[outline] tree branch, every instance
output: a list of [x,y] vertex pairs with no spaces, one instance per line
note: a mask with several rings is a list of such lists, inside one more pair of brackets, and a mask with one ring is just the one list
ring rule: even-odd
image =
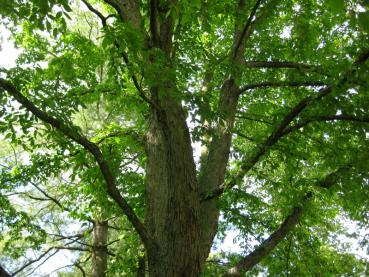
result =
[[73,265],[78,268],[81,272],[82,276],[85,277],[86,275],[86,273],[81,265],[77,262],[76,261]]
[[[26,268],[34,263],[39,261],[51,251],[55,248],[51,247],[48,249],[42,254],[37,258],[29,261],[13,273],[12,276],[14,276],[25,269]],[[56,253],[52,254],[55,255],[55,254]]]
[[353,76],[356,71],[358,66],[366,61],[369,57],[369,50],[365,50],[359,56],[357,60],[353,63],[353,67],[345,73],[343,77],[336,84],[327,86],[319,90],[319,92],[312,96],[308,96],[304,98],[291,109],[289,113],[285,115],[285,116],[279,124],[273,131],[269,137],[261,144],[255,147],[254,151],[248,159],[244,160],[240,170],[226,183],[224,183],[216,189],[200,196],[202,202],[216,198],[222,194],[226,188],[231,188],[235,186],[238,180],[241,180],[268,150],[272,146],[279,141],[280,138],[284,136],[284,132],[291,122],[307,107],[331,93],[335,88],[339,88],[347,83],[349,76]]
[[346,121],[362,123],[369,123],[369,117],[357,116],[342,114],[340,115],[334,115],[316,116],[298,123],[285,129],[282,136],[284,136],[311,123],[316,122],[340,121]]
[[254,16],[255,16],[256,12],[259,7],[261,3],[261,0],[256,0],[255,4],[252,9],[247,21],[238,40],[234,49],[233,56],[233,60],[235,59],[238,54],[238,51],[242,43],[245,38],[247,32],[250,27],[251,24]]
[[[139,93],[142,99],[146,102],[153,107],[158,110],[159,108],[156,104],[147,97],[145,93],[142,89],[135,74],[134,73],[130,71],[130,62],[127,53],[123,52],[121,52],[122,57],[125,63],[129,70],[135,87]],[[120,47],[118,42],[116,40],[115,43],[118,50]]]
[[122,21],[131,23],[133,26],[139,30],[141,27],[141,15],[138,1],[134,0],[104,0],[104,2],[108,4],[114,8],[118,13]]
[[73,246],[55,246],[53,247],[54,249],[65,250],[76,251],[87,252],[91,252],[91,249],[79,247]]
[[[252,268],[272,252],[275,248],[290,232],[298,223],[303,213],[304,208],[313,197],[313,193],[309,190],[302,199],[301,204],[293,208],[291,212],[285,219],[277,230],[275,231],[265,240],[253,251],[238,262],[237,265],[229,269],[227,273],[223,276],[228,277],[235,276],[240,276]],[[322,180],[316,183],[315,186],[320,188],[329,189],[338,182],[338,180],[341,174],[346,172],[352,167],[348,166],[342,166],[337,170],[329,174]]]
[[[134,85],[136,89],[139,93],[141,98],[146,102],[152,106],[156,107],[155,103],[154,103],[147,97],[139,84],[138,80],[136,76],[130,69],[130,64],[128,54],[122,51],[120,53],[125,63],[128,68],[130,74]],[[120,15],[122,21],[126,21],[126,19],[133,21],[137,25],[135,18],[136,17],[131,17],[131,12],[129,17],[126,18],[124,10],[124,6],[126,6],[128,10],[132,9],[136,10],[136,4],[129,5],[119,1],[115,0],[105,0],[105,2],[111,5]],[[106,22],[109,17],[104,17],[101,13],[85,0],[82,0],[91,12],[95,13],[101,20],[103,28],[107,25]],[[120,51],[120,44],[116,39],[114,42],[115,47]],[[132,3],[136,3],[133,0]],[[136,19],[140,21],[142,19]],[[139,27],[140,25],[138,26],[135,27]]]
[[319,66],[306,64],[302,63],[286,61],[245,61],[244,63],[246,67],[251,68],[284,68],[303,69],[312,69],[319,68]]
[[[292,121],[296,117],[299,115],[302,110],[306,108],[309,103],[314,99],[310,96],[303,99],[293,108],[290,111],[283,119],[280,123],[274,130],[270,136],[262,143],[255,148],[251,157],[243,161],[243,163],[238,173],[234,175],[228,183],[223,183],[220,187],[206,195],[202,195],[202,202],[207,201],[220,196],[226,188],[230,188],[234,187],[237,183],[237,181],[242,179],[253,166],[259,161],[260,157],[264,155],[270,147],[274,145],[282,136],[285,129]],[[333,87],[328,87],[331,89],[322,89],[320,93],[328,93]]]
[[269,236],[269,238],[262,242],[255,250],[245,257],[234,267],[230,268],[224,276],[242,276],[242,273],[246,272],[256,265],[272,251],[287,235],[297,224],[302,214],[303,209],[300,207],[294,207],[291,213],[283,222],[278,229]]
[[106,25],[107,17],[103,16],[103,14],[92,6],[88,1],[84,0],[81,1],[86,5],[89,10],[100,18],[102,25],[104,28],[107,24]]
[[87,138],[80,134],[76,127],[72,125],[68,126],[62,121],[48,114],[37,107],[24,96],[18,90],[13,84],[6,80],[0,78],[0,88],[6,91],[25,108],[39,119],[46,123],[51,125],[73,141],[79,144],[95,157],[95,159],[106,182],[106,188],[108,193],[115,201],[132,224],[145,245],[148,246],[153,243],[149,239],[146,229],[129,204],[122,196],[117,188],[115,176],[112,173],[108,164],[98,146],[87,139]]
[[268,82],[264,82],[246,85],[240,88],[239,91],[240,94],[246,92],[246,91],[260,88],[277,87],[319,87],[328,86],[328,84],[324,82],[316,81],[317,82],[312,81],[296,82],[286,82],[270,81]]
[[151,38],[154,45],[157,46],[160,44],[160,39],[157,30],[157,4],[158,6],[157,0],[150,0],[150,28]]

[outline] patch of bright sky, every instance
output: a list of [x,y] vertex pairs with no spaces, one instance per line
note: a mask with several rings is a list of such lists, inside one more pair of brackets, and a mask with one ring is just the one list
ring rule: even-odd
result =
[[20,53],[20,50],[16,49],[11,39],[10,38],[10,31],[6,29],[5,25],[0,25],[0,32],[1,36],[0,41],[1,45],[0,50],[0,67],[8,69],[16,66],[16,62],[15,62],[17,58]]

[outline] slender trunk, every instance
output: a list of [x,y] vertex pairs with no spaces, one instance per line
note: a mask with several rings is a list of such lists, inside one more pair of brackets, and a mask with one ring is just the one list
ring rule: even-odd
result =
[[192,153],[191,141],[187,126],[185,113],[179,104],[169,96],[165,96],[160,101],[160,110],[156,109],[151,110],[149,126],[147,134],[147,206],[146,221],[149,235],[153,237],[158,245],[156,249],[148,253],[150,276],[160,277],[191,276],[199,276],[200,272],[199,253],[199,213],[200,205],[196,175],[196,171]]
[[108,255],[107,251],[108,229],[108,225],[107,221],[95,221],[93,232],[93,241],[92,264],[92,268],[91,277],[101,277],[106,276],[107,265]]

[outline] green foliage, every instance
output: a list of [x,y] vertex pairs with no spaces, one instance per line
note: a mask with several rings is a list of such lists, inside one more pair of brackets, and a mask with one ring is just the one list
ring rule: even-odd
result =
[[[348,218],[363,228],[368,228],[369,193],[368,184],[368,114],[369,64],[353,65],[359,51],[369,48],[369,1],[317,0],[301,1],[264,1],[257,15],[242,58],[247,62],[264,61],[289,61],[301,64],[294,67],[270,68],[251,67],[244,63],[237,64],[230,58],[234,41],[235,24],[241,29],[255,1],[245,1],[248,5],[239,11],[235,1],[197,1],[182,0],[168,5],[160,20],[170,20],[173,27],[172,50],[169,56],[162,50],[149,44],[145,33],[150,31],[149,1],[140,1],[142,19],[140,31],[131,23],[121,21],[113,8],[102,1],[89,1],[106,16],[111,15],[103,28],[98,17],[86,10],[80,1],[56,0],[1,0],[0,18],[6,22],[16,46],[22,50],[15,68],[8,69],[0,68],[0,74],[10,80],[37,107],[67,124],[75,124],[74,131],[82,134],[98,146],[117,180],[118,188],[141,220],[145,219],[145,135],[149,122],[149,104],[142,98],[142,94],[154,100],[154,91],[158,89],[158,101],[172,97],[186,109],[193,143],[206,145],[209,136],[217,133],[216,126],[227,128],[226,113],[217,112],[222,83],[231,75],[239,87],[252,84],[317,82],[334,86],[334,91],[319,99],[319,89],[312,86],[271,85],[261,89],[251,89],[241,93],[233,131],[233,141],[225,181],[231,180],[242,167],[244,161],[262,150],[262,154],[245,178],[236,180],[237,186],[226,189],[220,200],[221,217],[215,245],[219,245],[230,230],[238,230],[237,242],[247,254],[277,228],[295,207],[302,207],[304,212],[299,224],[273,252],[248,274],[274,276],[367,276],[367,261],[357,257],[339,243],[335,243],[334,238],[346,232],[339,222]],[[84,234],[81,239],[85,244],[92,244],[91,220],[109,220],[115,224],[109,235],[118,239],[108,248],[116,254],[109,259],[108,276],[134,276],[143,248],[138,237],[113,200],[108,197],[104,179],[94,158],[83,148],[15,103],[4,90],[0,89],[0,130],[4,146],[12,146],[19,158],[14,161],[9,160],[10,153],[0,153],[0,258],[13,258],[19,266],[30,248],[41,254],[48,246],[60,246],[50,233],[68,232],[68,225],[76,224]],[[226,266],[235,265],[241,258],[240,253],[225,253],[214,250],[205,266],[203,276],[222,276]],[[307,97],[314,100],[290,124],[291,132],[287,132],[273,145],[263,145],[299,101]],[[324,178],[343,166],[350,166],[350,171],[339,175],[334,186],[327,188],[319,186]],[[363,120],[321,120],[323,116],[349,115]],[[61,276],[82,276],[79,271],[57,273]],[[314,195],[308,204],[302,204],[307,193]],[[42,191],[58,200],[60,205],[47,198]],[[81,261],[88,256],[79,253],[77,259]]]

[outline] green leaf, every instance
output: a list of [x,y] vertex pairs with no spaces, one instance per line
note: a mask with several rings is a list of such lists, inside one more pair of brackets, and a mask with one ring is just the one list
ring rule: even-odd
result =
[[326,0],[326,3],[328,7],[329,7],[332,12],[337,13],[343,12],[345,9],[345,1],[343,0]]
[[56,38],[58,33],[58,29],[56,28],[54,28],[53,31],[53,37]]
[[358,20],[359,26],[360,26],[362,30],[368,33],[369,33],[369,11],[364,12],[360,13],[358,15]]
[[57,18],[57,19],[62,17],[62,12],[60,11],[58,12],[57,12],[55,17]]
[[66,10],[64,11],[71,12],[72,10],[68,3],[63,3],[63,8]]

